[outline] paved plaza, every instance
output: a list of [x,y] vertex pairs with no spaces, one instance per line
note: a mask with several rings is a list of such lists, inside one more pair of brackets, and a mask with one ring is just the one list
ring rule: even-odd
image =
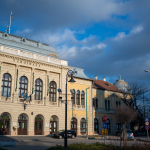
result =
[[[16,136],[18,137],[6,136],[8,137],[1,136],[0,139],[0,141],[15,140],[17,142],[16,147],[10,147],[12,146],[4,147],[4,148],[8,150],[45,150],[50,147],[52,146],[59,145],[57,144],[63,145],[64,143],[64,139],[58,139],[47,136],[32,136],[34,137],[28,136]],[[95,139],[91,139],[87,140],[86,138],[82,137],[77,137],[74,139],[68,139],[68,144],[84,142],[82,143],[93,143],[97,142],[104,143],[104,139],[98,139],[100,138]],[[106,140],[106,144],[120,145],[120,142],[118,137],[110,137]],[[140,144],[144,143],[137,140],[138,139],[137,137],[135,141],[128,141],[128,145],[133,145],[138,143]]]

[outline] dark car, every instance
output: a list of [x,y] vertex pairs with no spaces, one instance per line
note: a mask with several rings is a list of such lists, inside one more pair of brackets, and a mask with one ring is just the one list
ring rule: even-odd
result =
[[[61,139],[64,138],[65,134],[65,130],[60,130],[57,132],[52,134],[52,137]],[[73,130],[67,130],[67,137],[75,138],[76,136],[76,132]]]

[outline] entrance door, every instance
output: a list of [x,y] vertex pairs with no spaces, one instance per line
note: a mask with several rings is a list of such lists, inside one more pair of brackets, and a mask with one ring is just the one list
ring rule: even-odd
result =
[[43,120],[41,115],[37,115],[35,118],[35,129],[34,129],[35,131],[35,135],[42,135],[43,127]]
[[51,115],[50,122],[50,134],[55,133],[57,132],[59,128],[58,127],[58,117],[54,115],[52,117]]
[[8,124],[10,124],[10,120],[8,119],[0,119],[0,135],[9,135],[9,129],[10,125]]
[[9,135],[10,129],[10,119],[8,113],[3,113],[0,117],[0,135]]
[[77,135],[77,119],[76,118],[72,118],[71,123],[71,130],[74,130],[76,133]]
[[94,132],[95,134],[99,134],[99,126],[98,121],[95,117],[94,122]]
[[42,131],[43,121],[35,121],[35,135],[42,135]]
[[57,121],[50,121],[50,134],[58,132],[57,131]]
[[25,120],[18,120],[18,135],[27,135],[27,121]]
[[25,114],[20,114],[18,118],[18,135],[27,135],[27,115]]
[[109,133],[111,133],[111,127],[110,120],[108,118],[106,123],[107,123],[108,134]]
[[83,134],[81,135],[86,134],[86,122],[85,118],[82,118],[80,122],[80,133]]

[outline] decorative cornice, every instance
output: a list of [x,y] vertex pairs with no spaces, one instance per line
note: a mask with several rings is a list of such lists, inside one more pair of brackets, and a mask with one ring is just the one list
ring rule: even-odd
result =
[[63,69],[68,70],[71,68],[69,67],[65,66],[67,67],[60,65],[51,64],[40,62],[35,60],[31,60],[23,58],[18,58],[21,56],[15,57],[17,56],[13,56],[9,54],[5,54],[1,52],[0,51],[0,56],[13,59],[13,61],[18,63],[22,63],[23,66],[23,64],[26,65],[26,64],[29,65],[37,67],[45,66],[49,67]]

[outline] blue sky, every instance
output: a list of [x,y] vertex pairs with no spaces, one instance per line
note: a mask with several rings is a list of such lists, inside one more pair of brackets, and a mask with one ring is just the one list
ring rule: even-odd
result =
[[9,23],[10,12],[13,11],[13,18],[11,30],[11,34],[17,35],[22,37],[24,34],[26,39],[27,38],[38,41],[40,40],[43,42],[48,44],[56,49],[59,53],[60,58],[68,60],[69,65],[85,69],[84,72],[88,77],[93,78],[96,74],[100,80],[103,77],[108,77],[109,82],[113,83],[118,79],[120,74],[125,81],[130,82],[138,81],[139,82],[149,84],[150,82],[150,74],[143,71],[146,69],[150,69],[150,23],[149,19],[150,13],[150,1],[146,0],[73,0],[29,0],[0,0],[0,31],[6,31],[6,24]]

